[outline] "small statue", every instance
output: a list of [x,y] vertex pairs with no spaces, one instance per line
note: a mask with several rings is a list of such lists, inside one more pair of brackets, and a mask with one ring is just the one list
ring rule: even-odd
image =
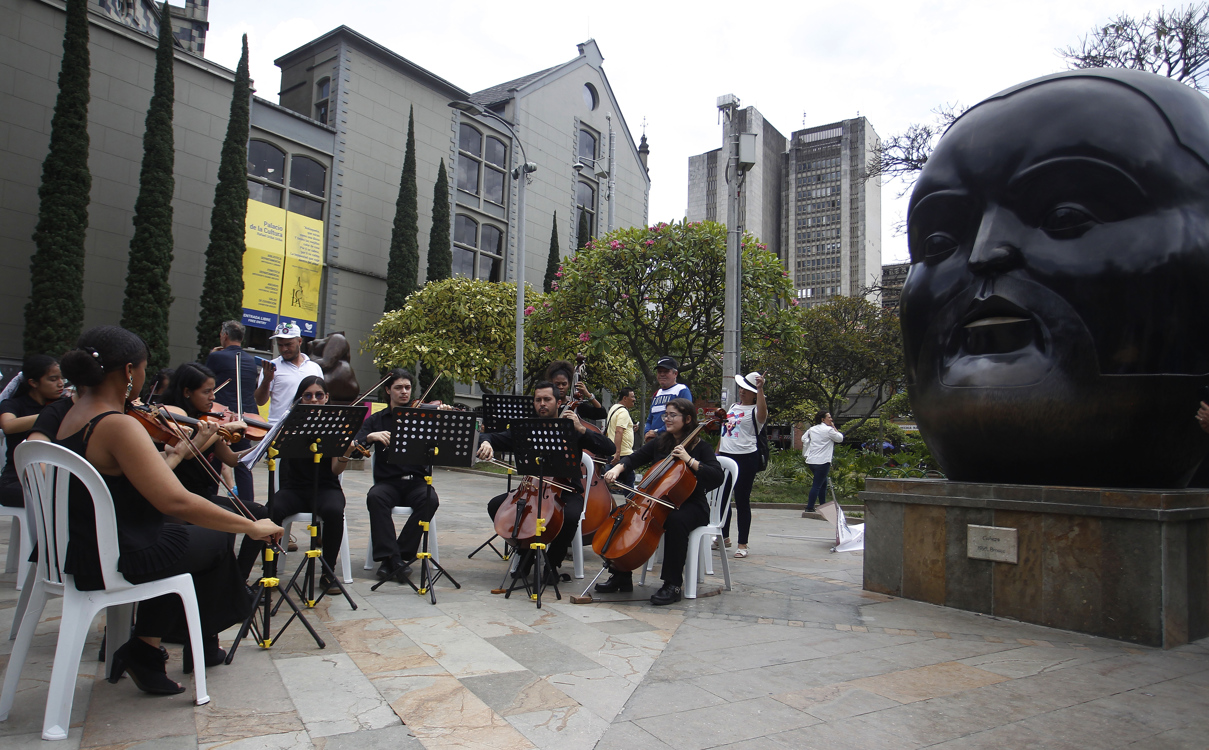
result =
[[1209,439],[1193,418],[1209,384],[1209,269],[1209,99],[1172,79],[1133,70],[1088,69],[1041,77],[996,94],[963,114],[943,136],[921,174],[909,203],[908,230],[912,267],[902,290],[901,315],[908,386],[920,430],[949,479],[982,482],[1121,487],[1184,487],[1209,451]]
[[347,404],[360,394],[360,388],[351,363],[351,348],[345,336],[339,331],[321,339],[316,339],[304,345],[304,352],[319,364],[323,372],[328,394],[332,403]]

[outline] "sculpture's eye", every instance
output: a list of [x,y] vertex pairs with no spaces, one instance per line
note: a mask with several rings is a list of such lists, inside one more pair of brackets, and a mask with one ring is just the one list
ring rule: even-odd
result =
[[1072,239],[1080,237],[1100,222],[1089,212],[1081,206],[1067,203],[1059,205],[1050,210],[1041,223],[1041,229],[1054,239]]
[[924,240],[923,245],[924,257],[926,261],[936,261],[941,260],[951,254],[958,246],[957,240],[947,233],[941,232],[937,232],[930,235]]

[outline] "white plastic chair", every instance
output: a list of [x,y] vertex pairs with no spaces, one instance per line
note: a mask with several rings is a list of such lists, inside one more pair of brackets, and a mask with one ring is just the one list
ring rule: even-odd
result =
[[[724,480],[722,485],[707,494],[710,511],[710,522],[706,525],[698,527],[690,533],[686,559],[684,597],[690,599],[696,598],[698,582],[704,582],[704,573],[712,574],[712,553],[709,546],[715,537],[722,538],[722,523],[729,510],[731,493],[738,476],[738,465],[732,458],[718,455],[717,459],[724,472]],[[731,590],[731,578],[725,545],[720,543],[718,551],[723,570],[726,590]]]
[[[429,550],[433,560],[440,564],[436,524],[435,519],[429,521]],[[372,570],[374,561],[372,555],[373,547],[371,530],[371,537],[367,544],[365,560],[362,570]],[[414,512],[410,506],[394,506],[391,510],[392,517],[399,516],[406,518]],[[377,457],[376,449],[371,457],[371,472],[376,463]]]
[[[345,519],[343,526],[343,537],[338,560],[339,568],[338,573],[341,577],[341,581],[346,584],[350,584],[354,581],[352,577],[351,556],[347,523]],[[292,525],[296,523],[304,527],[308,527],[311,521],[311,513],[305,512],[291,515],[284,518],[281,524],[284,531],[284,539],[289,540]],[[305,544],[299,543],[299,552],[309,549],[309,540]],[[320,518],[320,524],[322,529],[322,522]]]
[[[710,509],[710,524],[698,527],[690,532],[684,575],[684,598],[696,598],[698,582],[704,582],[704,574],[713,575],[712,562],[712,553],[709,546],[715,537],[722,538],[721,524],[729,510],[731,492],[737,479],[738,469],[735,460],[722,456],[716,456],[725,473],[722,485],[706,494]],[[652,571],[655,563],[663,559],[664,541],[662,537],[657,550],[642,568],[639,584],[645,586],[647,573]],[[719,554],[723,569],[726,590],[731,590],[732,586],[725,545],[719,544]]]
[[[116,517],[108,486],[92,465],[72,451],[48,442],[37,441],[20,444],[14,455],[40,551],[29,599],[11,654],[0,695],[0,721],[7,720],[15,699],[18,683],[37,626],[49,595],[63,596],[62,613],[43,726],[42,739],[57,740],[67,738],[76,679],[83,646],[94,617],[106,607],[110,637],[107,641],[110,657],[129,628],[131,604],[167,594],[180,595],[184,607],[195,664],[196,704],[203,705],[210,701],[206,690],[205,661],[199,610],[191,575],[183,574],[141,584],[131,584],[117,571],[118,547]],[[72,475],[86,487],[93,501],[101,572],[106,588],[98,591],[77,591],[72,575],[63,573],[68,539],[68,498]]]
[[578,520],[577,529],[572,541],[572,551],[574,574],[574,578],[581,579],[585,578],[584,569],[582,524],[586,515],[587,495],[595,474],[595,465],[593,459],[585,453],[581,455],[581,461],[584,477],[584,510]]
[[[0,506],[0,516],[9,516],[13,519],[11,527],[5,571],[7,573],[17,572],[16,590],[23,590],[27,573],[30,567],[29,558],[32,553],[34,541],[32,529],[28,522],[25,508]],[[5,452],[6,440],[4,434],[0,431],[0,455]],[[13,633],[14,638],[16,629],[14,626]]]

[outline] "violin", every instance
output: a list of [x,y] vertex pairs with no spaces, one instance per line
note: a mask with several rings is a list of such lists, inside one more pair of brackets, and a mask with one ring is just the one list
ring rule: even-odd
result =
[[[607,535],[597,533],[593,540],[593,549],[602,558],[608,561],[612,569],[621,572],[637,570],[656,552],[664,530],[664,523],[670,511],[676,509],[692,495],[698,480],[686,463],[669,454],[646,473],[632,496],[614,512],[614,524]],[[725,421],[727,412],[719,408],[679,443],[682,447],[691,444],[707,426]]]
[[[201,421],[209,421],[220,422],[217,418],[200,418],[189,417],[181,407],[166,405],[158,405],[154,408],[160,411],[160,419],[179,425],[195,428]],[[243,430],[226,428],[220,423],[217,435],[229,444],[239,442],[243,437]]]
[[211,411],[200,415],[201,418],[207,421],[215,421],[222,424],[238,421],[243,421],[246,426],[244,430],[244,437],[253,442],[258,442],[263,439],[272,426],[256,413],[245,413],[237,415],[234,411],[222,404],[214,402],[211,407]]
[[[175,446],[179,441],[181,434],[167,426],[158,411],[159,406],[150,406],[143,404],[140,400],[136,399],[125,404],[125,414],[134,417],[155,442]],[[192,437],[192,430],[185,430],[186,437]]]

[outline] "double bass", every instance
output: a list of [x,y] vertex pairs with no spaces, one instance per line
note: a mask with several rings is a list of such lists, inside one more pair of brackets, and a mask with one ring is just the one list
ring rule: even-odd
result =
[[[623,572],[637,570],[655,553],[664,532],[664,523],[670,511],[676,509],[691,496],[697,484],[696,476],[685,463],[669,454],[646,472],[632,496],[613,512],[613,527],[606,527],[608,534],[597,533],[593,540],[593,550],[616,571]],[[726,421],[726,410],[718,409],[708,418],[702,422],[678,444],[683,447],[689,446],[704,428]]]
[[[615,507],[612,494],[603,478],[603,471],[599,470],[601,462],[597,460],[598,470],[594,472],[592,481],[586,489],[584,516],[581,528],[582,535],[586,538],[592,537],[597,530],[607,522]],[[581,379],[586,372],[586,357],[582,354],[577,354],[577,364],[569,390],[572,395]],[[566,408],[575,410],[583,403],[584,399],[569,400]],[[584,427],[599,434],[600,430],[590,423],[585,422]],[[585,450],[595,460],[595,455]]]

